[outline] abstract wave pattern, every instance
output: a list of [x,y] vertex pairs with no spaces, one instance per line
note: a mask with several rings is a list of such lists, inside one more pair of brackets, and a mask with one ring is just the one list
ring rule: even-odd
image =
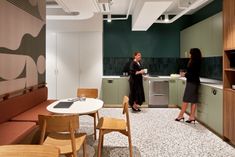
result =
[[1,0],[0,3],[0,95],[11,92],[42,83],[45,83],[45,0]]
[[26,34],[30,34],[34,37],[38,36],[38,34],[42,28],[45,24],[45,21],[34,16],[15,6],[11,3],[7,1],[3,0],[4,1],[0,1],[0,35],[1,33],[0,40],[0,47],[5,47],[12,50],[16,50],[20,45],[22,37]]

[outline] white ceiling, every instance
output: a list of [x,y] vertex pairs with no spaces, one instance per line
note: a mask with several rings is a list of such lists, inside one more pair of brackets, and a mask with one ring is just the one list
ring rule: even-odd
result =
[[[144,7],[145,4],[150,3],[155,4],[153,5],[160,4],[153,9],[148,13],[144,12],[144,15],[137,13],[142,19],[138,21],[142,21],[141,26],[145,23],[143,16],[146,16],[146,20],[149,16],[157,18],[153,20],[158,20],[159,16],[167,14],[168,15],[177,15],[181,13],[188,8],[191,8],[183,14],[191,14],[213,1],[214,0],[207,0],[205,3],[204,0],[46,0],[47,4],[47,19],[52,20],[83,20],[88,19],[92,17],[98,13],[105,15],[111,14],[112,15],[126,15],[128,12],[128,10],[130,7],[129,14],[133,15],[138,9],[141,13],[141,7],[135,7],[141,3],[143,8],[146,10]],[[99,4],[100,1],[110,1],[109,5],[110,7],[110,12],[102,12],[102,8]],[[190,5],[198,3],[200,4],[200,2],[204,2],[203,4],[196,7],[190,7]],[[165,7],[160,5],[165,3],[169,2],[170,5],[163,9],[161,8]],[[56,5],[48,5],[54,2],[59,3]],[[157,16],[153,16],[155,9]],[[66,12],[61,13],[62,9]],[[112,18],[114,21],[118,19]],[[153,24],[156,21],[152,21]]]

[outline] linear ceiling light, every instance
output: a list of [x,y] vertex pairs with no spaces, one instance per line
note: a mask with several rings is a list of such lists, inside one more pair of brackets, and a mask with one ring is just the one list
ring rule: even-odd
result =
[[134,12],[132,16],[132,30],[135,31],[146,31],[155,21],[157,19],[162,15],[173,2],[171,1],[163,1],[145,0],[141,0],[136,4]]

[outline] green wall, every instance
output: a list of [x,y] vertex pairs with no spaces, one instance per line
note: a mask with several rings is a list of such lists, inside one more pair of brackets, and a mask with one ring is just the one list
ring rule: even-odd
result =
[[214,15],[222,10],[222,0],[214,0],[214,1],[192,15],[183,16],[172,24],[154,24],[146,31],[131,31],[131,15],[127,20],[115,21],[113,20],[110,24],[104,21],[103,50],[103,57],[131,57],[134,51],[138,50],[142,52],[143,57],[151,57],[155,58],[168,57],[180,57],[180,31],[188,27],[209,17]]
[[186,16],[172,24],[154,24],[146,31],[131,31],[131,15],[128,20],[118,21],[113,21],[110,23],[104,22],[104,43],[103,41],[104,47],[104,57],[131,57],[134,51],[138,50],[141,51],[144,57],[179,57],[180,45],[180,30],[184,24],[183,20],[187,19]]

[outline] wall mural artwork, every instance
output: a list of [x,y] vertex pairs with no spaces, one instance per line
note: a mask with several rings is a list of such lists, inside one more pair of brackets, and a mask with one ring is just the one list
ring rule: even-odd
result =
[[12,92],[32,86],[43,83],[45,83],[45,27],[45,0],[1,0],[0,3],[0,95]]

